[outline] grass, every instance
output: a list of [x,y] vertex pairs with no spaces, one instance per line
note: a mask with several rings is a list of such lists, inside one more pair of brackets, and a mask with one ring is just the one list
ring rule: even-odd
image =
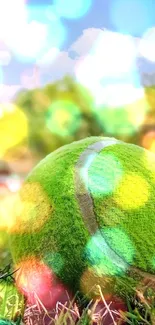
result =
[[[155,284],[145,281],[143,286],[133,290],[133,294],[130,296],[125,296],[124,299],[128,310],[125,312],[111,308],[111,302],[107,302],[101,290],[100,286],[96,286],[99,292],[99,298],[95,301],[89,301],[85,296],[81,297],[78,292],[69,305],[63,305],[58,300],[55,311],[48,312],[37,296],[36,298],[37,304],[32,306],[28,305],[26,306],[25,310],[21,307],[25,305],[23,295],[20,303],[18,293],[17,295],[14,289],[14,275],[9,276],[12,271],[11,266],[4,269],[4,265],[10,264],[10,256],[4,253],[5,260],[3,264],[2,270],[0,270],[0,288],[2,288],[1,284],[3,283],[4,290],[0,289],[0,325],[76,325],[119,325],[123,324],[136,325],[155,325]],[[12,320],[12,322],[5,323],[1,323],[1,319],[5,316],[5,319]],[[101,304],[102,301],[102,308],[97,312],[95,311],[99,303]],[[117,314],[119,316],[119,320],[115,320]],[[11,311],[15,314],[12,317]],[[12,287],[8,288],[10,284]]]
[[[155,324],[155,291],[148,283],[142,290],[137,289],[132,296],[126,296],[127,312],[113,310],[110,308],[111,302],[107,303],[102,293],[100,286],[97,286],[100,296],[96,301],[88,301],[85,297],[79,298],[78,293],[70,303],[69,306],[57,302],[55,311],[48,312],[37,296],[36,298],[37,304],[32,306],[27,305],[24,311],[22,310],[23,300],[13,319],[13,323],[9,322],[5,325],[10,325],[14,324],[19,325],[80,325],[116,325],[127,324],[134,325]],[[3,295],[3,301],[0,300],[2,306],[4,303],[9,305],[11,310],[16,307],[11,304],[17,304],[15,297],[14,291],[9,297],[10,301],[8,301],[8,293],[5,289],[6,295]],[[14,281],[13,277],[8,276],[3,283],[6,287],[10,284],[13,285]],[[99,312],[95,313],[95,310],[99,302],[102,303],[102,308]],[[115,315],[119,315],[119,320],[115,320]],[[8,315],[8,319],[11,319],[11,315]],[[0,290],[0,299],[2,296]],[[107,315],[108,317],[108,323],[107,320]]]
[[[126,302],[128,307],[128,311],[126,312],[111,310],[109,305],[106,302],[101,291],[101,299],[103,303],[103,308],[98,313],[94,313],[96,307],[98,303],[98,299],[93,305],[93,308],[90,309],[91,302],[80,312],[78,304],[75,302],[71,302],[69,309],[65,305],[61,305],[58,301],[56,308],[56,312],[53,318],[38,301],[38,305],[32,306],[27,308],[24,314],[24,325],[41,325],[46,324],[47,317],[51,322],[49,321],[48,325],[53,325],[51,324],[60,325],[69,325],[67,324],[74,325],[96,325],[108,325],[114,325],[129,324],[133,325],[140,324],[142,325],[147,324],[155,325],[155,294],[148,290],[147,297],[143,296],[142,292],[134,294],[136,295],[132,298],[127,296]],[[121,318],[117,321],[115,321],[114,316],[117,314]],[[112,321],[107,323],[107,317],[108,313]],[[76,316],[76,321],[74,320]]]

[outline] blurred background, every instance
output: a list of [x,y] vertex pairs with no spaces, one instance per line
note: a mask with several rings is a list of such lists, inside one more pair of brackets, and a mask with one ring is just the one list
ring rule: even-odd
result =
[[155,0],[0,0],[0,270],[12,261],[9,251],[6,230],[10,226],[13,201],[27,175],[36,164],[49,153],[62,146],[89,136],[105,136],[112,137],[141,146],[155,153]]
[[11,224],[11,214],[14,200],[26,176],[37,163],[49,153],[62,146],[89,136],[105,136],[112,137],[141,146],[155,153],[155,0],[0,0],[0,272],[6,265],[12,261],[9,251],[6,231]]
[[139,145],[155,153],[155,14],[155,0],[79,0],[75,1],[71,0],[0,0],[0,199],[18,191],[27,174],[41,159],[54,150],[65,144],[90,136],[109,136]]

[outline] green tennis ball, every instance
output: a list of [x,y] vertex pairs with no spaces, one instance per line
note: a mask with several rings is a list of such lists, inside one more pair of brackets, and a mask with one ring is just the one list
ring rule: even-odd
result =
[[155,215],[154,211],[155,203],[155,156],[148,151],[135,145],[122,142],[113,138],[99,137],[90,137],[59,148],[44,159],[30,172],[21,190],[14,209],[14,218],[8,230],[10,237],[10,245],[15,266],[21,266],[25,260],[37,259],[48,266],[53,273],[73,290],[79,290],[84,294],[96,294],[94,288],[97,283],[105,293],[123,291],[131,286],[135,286],[139,278],[155,274]]

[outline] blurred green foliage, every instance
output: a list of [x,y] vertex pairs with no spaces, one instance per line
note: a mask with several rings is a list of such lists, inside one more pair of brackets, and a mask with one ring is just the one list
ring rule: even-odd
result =
[[[52,84],[49,84],[43,88],[39,89],[35,89],[27,91],[24,90],[19,93],[18,94],[15,100],[15,104],[21,108],[22,108],[28,119],[28,127],[29,131],[28,136],[28,141],[30,149],[37,154],[39,154],[41,158],[52,151],[65,144],[93,135],[99,135],[103,134],[103,132],[97,121],[95,121],[92,111],[94,103],[93,98],[87,89],[86,89],[71,78],[72,77],[67,76],[63,79]],[[47,113],[51,105],[58,100],[63,102],[65,101],[69,101],[75,104],[78,108],[80,112],[81,118],[79,128],[75,130],[75,132],[71,132],[65,136],[61,132],[58,134],[48,128],[46,121],[47,117]],[[61,121],[61,115],[60,118]]]
[[[147,107],[145,117],[143,123],[138,124],[139,115],[144,113],[144,109],[142,106],[142,113],[139,102],[132,107],[132,119],[129,115],[130,107],[111,107],[97,107],[94,98],[88,89],[81,85],[69,76],[65,76],[63,79],[47,85],[44,87],[31,90],[23,90],[19,92],[15,99],[15,104],[21,108],[28,118],[28,146],[32,153],[37,155],[38,159],[42,159],[43,157],[61,146],[89,136],[100,136],[100,135],[116,137],[124,141],[142,145],[142,138],[147,130],[154,128],[155,122],[155,88],[153,87],[145,89],[145,100]],[[51,113],[53,108],[58,101],[63,106],[64,101],[69,102],[77,106],[80,114],[80,122],[77,128],[71,128],[71,124],[75,123],[75,117],[68,117],[69,123],[67,120],[67,111],[64,115],[64,108],[61,107],[51,124],[55,127],[48,128],[47,117],[48,115],[50,119],[49,109]],[[69,132],[61,132],[66,128]],[[56,128],[57,123],[57,132],[55,132]],[[136,113],[134,118],[134,112]]]

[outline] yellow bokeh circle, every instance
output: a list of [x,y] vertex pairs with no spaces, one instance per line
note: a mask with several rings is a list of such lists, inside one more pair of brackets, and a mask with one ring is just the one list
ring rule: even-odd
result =
[[98,274],[96,271],[93,267],[88,267],[84,272],[80,280],[80,288],[81,292],[89,298],[91,299],[96,298],[100,296],[99,292],[97,288],[97,285],[100,285],[102,292],[104,295],[109,294],[113,294],[115,281],[115,277],[109,276],[105,274],[106,275]]
[[147,181],[142,177],[132,172],[125,175],[124,176],[120,182],[115,192],[114,197],[115,202],[124,210],[137,209],[145,205],[145,204],[148,200],[149,196],[149,185]]
[[0,156],[3,157],[6,153],[7,151],[20,143],[27,138],[28,134],[28,123],[27,118],[23,111],[18,107],[15,105],[11,103],[7,104],[0,104]]
[[7,198],[0,207],[0,229],[6,229],[10,233],[16,232],[21,233],[32,233],[40,230],[43,225],[45,224],[51,213],[53,209],[47,195],[39,183],[25,183],[22,188],[20,192],[13,195]]

